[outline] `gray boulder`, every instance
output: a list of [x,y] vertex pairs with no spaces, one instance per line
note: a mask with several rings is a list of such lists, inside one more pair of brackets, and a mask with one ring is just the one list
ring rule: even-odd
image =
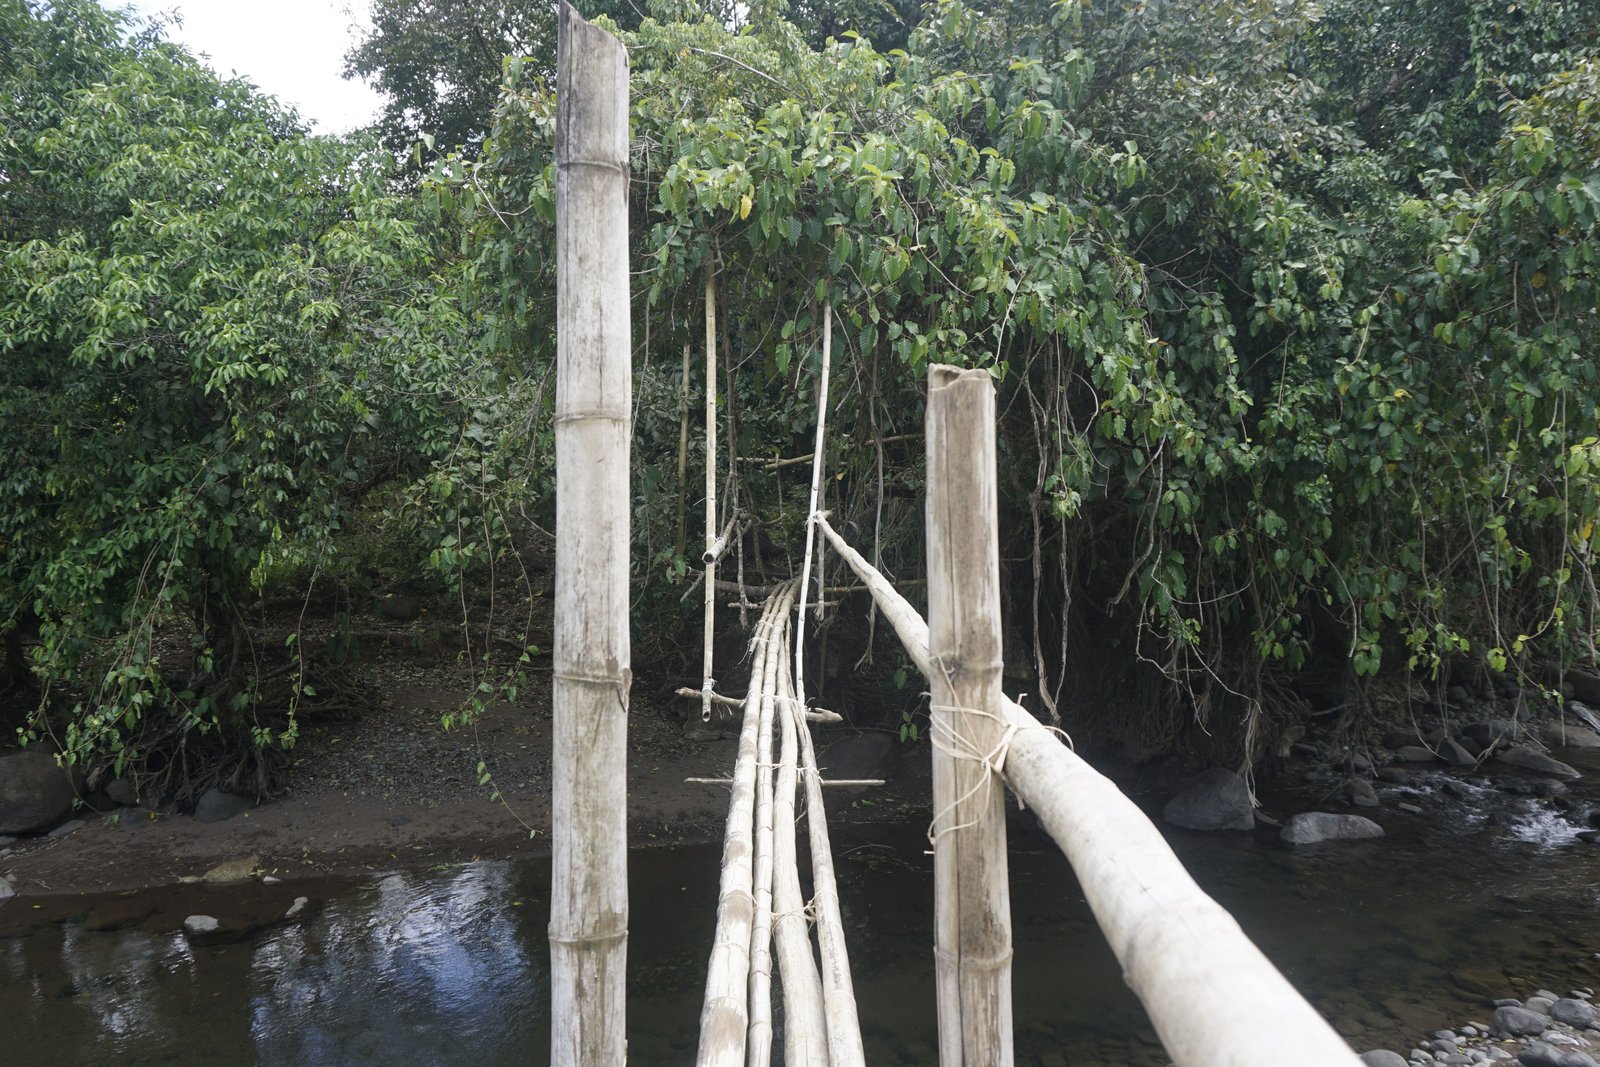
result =
[[1378,824],[1362,816],[1319,812],[1309,812],[1294,815],[1287,820],[1280,834],[1280,839],[1290,844],[1310,844],[1335,840],[1358,840],[1384,837],[1384,830]]
[[1237,774],[1224,768],[1210,768],[1186,780],[1178,792],[1163,809],[1163,817],[1168,822],[1181,827],[1198,830],[1252,830],[1255,824],[1253,806],[1247,786]]
[[1460,767],[1471,767],[1476,766],[1477,760],[1473,754],[1459,742],[1452,738],[1444,738],[1441,743],[1439,751],[1448,763]]
[[105,793],[110,800],[122,806],[137,806],[139,799],[136,787],[131,780],[124,778],[115,778],[105,787]]
[[1406,1058],[1395,1052],[1388,1050],[1372,1050],[1361,1054],[1360,1059],[1364,1067],[1409,1067]]
[[40,831],[59,821],[70,813],[75,794],[72,781],[67,772],[57,764],[53,755],[40,749],[29,749],[0,758],[0,835]]
[[1543,1033],[1550,1023],[1549,1017],[1533,1010],[1515,1005],[1503,1005],[1496,1008],[1492,1017],[1492,1025],[1494,1029],[1514,1036],[1529,1036]]
[[1433,762],[1438,758],[1434,752],[1427,748],[1419,745],[1405,745],[1397,747],[1394,751],[1395,762],[1412,763],[1428,763]]
[[1548,1013],[1555,1021],[1580,1029],[1588,1028],[1594,1025],[1596,1020],[1596,1009],[1588,1002],[1574,998],[1562,998],[1553,1002]]
[[247,798],[212,787],[204,792],[197,803],[194,814],[197,820],[203,823],[212,823],[224,821],[237,815],[251,807],[251,801]]
[[1566,722],[1545,724],[1541,732],[1541,737],[1545,743],[1552,746],[1589,749],[1600,748],[1600,734],[1589,726]]
[[1524,746],[1512,746],[1496,754],[1495,759],[1511,766],[1541,774],[1561,778],[1578,778],[1582,775],[1573,767]]

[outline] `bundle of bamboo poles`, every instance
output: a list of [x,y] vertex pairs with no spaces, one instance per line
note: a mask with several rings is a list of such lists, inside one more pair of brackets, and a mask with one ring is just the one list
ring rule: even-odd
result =
[[[709,963],[697,1066],[754,1067],[772,1062],[774,960],[784,999],[784,1063],[793,1067],[858,1067],[864,1063],[814,751],[808,722],[796,699],[792,673],[792,615],[798,583],[783,583],[766,601],[752,641],[752,659],[725,838],[714,945]],[[803,894],[796,838],[796,793],[804,780],[814,894],[809,906]],[[815,914],[816,942],[809,927]]]

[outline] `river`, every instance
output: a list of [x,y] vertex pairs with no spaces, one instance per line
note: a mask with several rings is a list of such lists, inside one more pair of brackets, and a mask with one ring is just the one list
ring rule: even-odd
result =
[[[383,875],[366,882],[179,888],[111,897],[0,904],[0,1018],[6,1019],[0,1062],[18,1067],[88,1064],[526,1064],[546,1061],[548,864],[493,862]],[[1168,837],[1197,878],[1356,1047],[1407,1050],[1431,1030],[1486,1018],[1484,999],[1600,985],[1595,917],[1600,899],[1600,845],[1584,843],[1548,803],[1483,789],[1464,799],[1444,796],[1439,772],[1428,772],[1417,789],[1382,786],[1384,840],[1292,851],[1269,832],[1204,834],[1173,830]],[[1011,855],[1018,1063],[1159,1067],[1167,1061],[1096,928],[1068,866],[1048,840],[1015,819]],[[870,1063],[934,1065],[930,861],[921,827],[842,828],[835,835],[842,900]],[[636,851],[631,858],[630,1060],[642,1066],[691,1062],[715,904],[719,848]],[[181,931],[183,917],[198,911],[264,926],[240,942],[200,946]],[[1600,761],[1590,758],[1569,799],[1579,811],[1600,805]],[[1269,799],[1283,810],[1302,810],[1315,798],[1283,794]],[[276,921],[299,895],[309,902],[295,921]]]

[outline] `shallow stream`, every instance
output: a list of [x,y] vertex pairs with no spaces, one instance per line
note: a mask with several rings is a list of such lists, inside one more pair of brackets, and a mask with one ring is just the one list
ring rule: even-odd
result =
[[[368,882],[172,889],[124,896],[0,905],[0,1062],[10,1065],[139,1064],[521,1064],[545,1062],[547,1042],[547,865],[495,862],[376,877]],[[1600,985],[1595,917],[1600,900],[1600,845],[1583,843],[1547,803],[1484,790],[1461,800],[1439,792],[1442,775],[1429,772],[1417,788],[1382,787],[1384,840],[1291,851],[1270,832],[1169,835],[1196,878],[1356,1046],[1408,1049],[1430,1030],[1485,1018],[1484,999]],[[1047,839],[1015,821],[1011,861],[1018,1064],[1161,1065],[1167,1062],[1110,956],[1064,860]],[[870,1064],[935,1064],[931,952],[931,865],[920,826],[836,831],[837,866]],[[720,848],[638,851],[631,856],[630,1061],[645,1066],[691,1062],[714,909]],[[185,915],[200,912],[246,921],[277,918],[302,894],[312,903],[296,921],[269,923],[242,942],[196,945],[180,930]],[[1580,810],[1600,805],[1600,761],[1590,759],[1568,799]],[[1268,809],[1289,812],[1315,806],[1304,796],[1269,798]],[[1421,815],[1398,810],[1400,801],[1422,806]]]

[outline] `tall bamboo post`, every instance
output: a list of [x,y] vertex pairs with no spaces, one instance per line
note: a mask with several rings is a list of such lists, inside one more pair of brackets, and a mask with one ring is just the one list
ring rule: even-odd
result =
[[705,346],[706,388],[704,407],[705,462],[704,484],[705,504],[705,554],[709,559],[704,570],[703,625],[702,720],[709,721],[715,683],[713,678],[716,559],[712,552],[717,530],[716,321],[715,278],[708,262],[704,282],[705,314]]
[[1009,1066],[1012,1062],[1011,943],[1002,780],[987,761],[998,750],[1005,733],[1001,710],[1001,654],[994,395],[988,372],[940,365],[930,367],[926,433],[928,496],[926,525],[932,706],[936,973],[940,1048],[943,1067]]
[[626,727],[631,676],[629,598],[631,357],[627,217],[628,177],[628,60],[618,40],[588,24],[563,0],[559,8],[557,94],[557,296],[558,370],[555,424],[558,493],[553,666],[553,855],[551,917],[551,1062],[558,1067],[625,1063],[627,898]]
[[[1005,697],[1001,705],[1011,737],[1005,760],[1005,775],[1020,801],[1032,809],[1071,863],[1101,929],[1172,1060],[1179,1067],[1280,1067],[1284,1048],[1293,1048],[1300,1067],[1361,1067],[1348,1045],[1247,938],[1234,919],[1196,884],[1155,827],[1134,803],[1016,703]],[[928,625],[890,583],[820,518],[818,527],[872,595],[920,672],[932,679]]]

